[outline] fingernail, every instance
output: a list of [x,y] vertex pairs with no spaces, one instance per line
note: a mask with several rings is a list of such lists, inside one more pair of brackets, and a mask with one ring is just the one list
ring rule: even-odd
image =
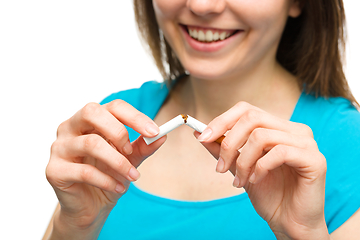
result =
[[217,167],[216,166],[216,171],[220,173],[223,172],[223,171],[225,164],[224,160],[220,157],[218,160]]
[[233,183],[233,186],[238,188],[239,187],[240,181],[239,177],[236,175]]
[[249,179],[249,182],[253,184],[255,183],[256,178],[255,173],[252,173],[252,174]]
[[123,152],[127,155],[131,155],[133,151],[133,149],[129,141],[124,145],[123,150]]
[[199,141],[201,142],[205,141],[211,137],[212,131],[210,128],[206,128],[198,138]]
[[150,134],[153,136],[154,136],[158,135],[159,131],[160,131],[158,127],[155,124],[151,123],[147,123],[145,127],[145,130]]
[[125,187],[121,184],[117,184],[115,190],[117,193],[121,193],[125,192]]
[[129,172],[129,176],[133,182],[134,181],[135,181],[139,179],[140,175],[140,174],[137,169],[136,169],[133,167],[132,167]]

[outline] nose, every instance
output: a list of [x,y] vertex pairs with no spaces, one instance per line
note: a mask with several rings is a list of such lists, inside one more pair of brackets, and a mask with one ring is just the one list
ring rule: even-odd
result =
[[187,0],[187,7],[195,14],[201,16],[205,16],[211,14],[218,14],[224,11],[224,10],[226,6],[226,0]]

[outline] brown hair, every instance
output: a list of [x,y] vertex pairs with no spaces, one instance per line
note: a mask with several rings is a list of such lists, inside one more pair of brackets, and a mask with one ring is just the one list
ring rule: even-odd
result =
[[149,46],[152,55],[155,61],[156,65],[164,79],[167,80],[175,79],[184,74],[185,70],[173,51],[170,46],[164,38],[157,23],[154,11],[153,6],[152,0],[134,0],[135,20],[136,18],[137,25],[143,41]]
[[[298,0],[303,12],[296,18],[289,18],[286,25],[278,48],[277,59],[281,65],[297,77],[301,88],[305,87],[306,92],[311,92],[317,96],[332,97],[344,97],[358,105],[348,86],[343,69],[343,62],[345,55],[345,14],[342,0]],[[134,0],[135,17],[141,37],[149,47],[158,68],[163,77],[168,80],[176,78],[185,73],[185,70],[167,42],[164,38],[160,30],[155,17],[152,1],[148,0]]]

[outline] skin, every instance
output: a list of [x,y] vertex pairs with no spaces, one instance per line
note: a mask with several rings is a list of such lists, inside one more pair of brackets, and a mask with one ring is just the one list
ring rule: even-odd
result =
[[152,145],[147,146],[141,137],[130,144],[128,134],[124,124],[129,125],[144,136],[155,137],[159,130],[156,124],[149,118],[121,100],[117,100],[103,106],[95,103],[89,103],[71,118],[60,125],[58,129],[58,136],[51,149],[51,157],[46,170],[47,179],[54,189],[59,200],[60,206],[53,216],[53,226],[50,239],[96,239],[108,215],[118,200],[126,191],[130,182],[138,179],[140,175],[136,168],[145,159],[161,146],[166,137],[160,139]]
[[[115,101],[104,106],[92,103],[87,105],[72,117],[59,126],[57,139],[53,144],[51,156],[46,172],[48,180],[55,190],[60,203],[44,238],[96,239],[108,215],[118,200],[126,191],[130,182],[138,179],[136,185],[143,190],[164,197],[183,200],[208,200],[236,195],[246,190],[257,213],[266,220],[278,239],[353,239],[359,235],[360,214],[356,213],[330,236],[324,220],[324,199],[326,168],[326,160],[318,149],[310,128],[304,125],[288,121],[301,93],[295,77],[280,66],[275,59],[276,51],[287,17],[296,17],[302,12],[296,2],[289,0],[263,0],[259,1],[237,0],[153,0],[156,17],[164,35],[185,68],[191,74],[180,82],[153,121],[123,101]],[[244,32],[220,51],[210,53],[196,51],[188,45],[178,24],[225,29],[240,29]],[[124,124],[133,128],[144,136],[151,137],[157,134],[158,126],[180,113],[186,113],[208,124],[208,128],[202,134],[194,133],[203,145],[190,138],[192,131],[187,128],[180,128],[168,134],[166,144],[159,148],[165,141],[165,136],[147,147],[141,138],[130,144]],[[226,132],[226,136],[221,145],[212,142]]]

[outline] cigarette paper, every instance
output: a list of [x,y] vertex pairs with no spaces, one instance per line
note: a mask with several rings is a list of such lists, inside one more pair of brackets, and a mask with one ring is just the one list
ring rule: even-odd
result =
[[[181,114],[167,122],[161,126],[159,127],[160,131],[158,135],[156,137],[152,138],[143,137],[144,141],[148,145],[152,143],[170,132],[180,126],[184,124],[185,124],[197,131],[201,133],[204,131],[207,126],[207,125],[188,115]],[[221,143],[225,136],[222,136],[216,140],[217,143],[221,144]]]
[[197,131],[201,133],[204,131],[207,126],[207,125],[188,115],[187,116],[186,122],[185,124]]
[[152,143],[170,132],[180,126],[184,124],[184,120],[182,116],[183,115],[178,115],[178,116],[172,119],[161,126],[159,127],[160,131],[158,135],[157,136],[152,138],[144,137],[143,137],[146,144],[148,145]]
[[[188,115],[187,116],[186,122],[185,124],[189,126],[195,130],[201,133],[204,131],[207,126],[207,125],[192,117]],[[215,140],[215,142],[216,142],[220,144],[222,144],[221,143],[225,137],[226,136],[222,136]]]

